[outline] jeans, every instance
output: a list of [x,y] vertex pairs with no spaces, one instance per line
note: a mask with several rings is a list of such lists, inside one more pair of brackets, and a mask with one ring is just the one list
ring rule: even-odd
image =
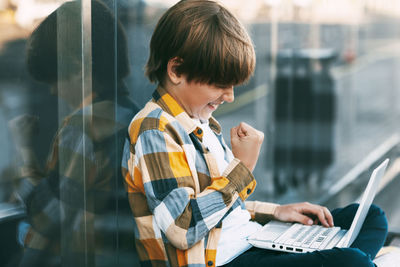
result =
[[[387,220],[383,211],[375,205],[371,205],[367,216],[358,236],[353,243],[350,248],[336,248],[299,254],[295,253],[288,253],[257,248],[254,247],[242,254],[229,263],[223,266],[230,267],[249,266],[253,267],[257,266],[270,267],[297,267],[301,266],[312,267],[366,267],[375,266],[372,261],[384,243],[387,233]],[[336,209],[332,211],[335,226],[339,226],[344,229],[349,229],[359,204],[352,204],[344,208]]]

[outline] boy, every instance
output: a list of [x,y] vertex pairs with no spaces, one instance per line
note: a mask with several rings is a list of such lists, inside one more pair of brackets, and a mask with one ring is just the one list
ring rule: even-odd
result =
[[[143,266],[249,266],[253,265],[318,266],[331,262],[340,252],[333,250],[329,253],[287,254],[252,248],[245,238],[261,227],[260,223],[272,218],[283,221],[294,221],[313,225],[312,217],[327,227],[333,226],[333,217],[326,207],[304,203],[283,205],[261,202],[244,202],[253,191],[256,184],[252,172],[255,166],[263,139],[263,134],[245,123],[231,129],[231,151],[224,142],[219,124],[211,115],[221,103],[234,101],[233,86],[243,83],[252,75],[255,67],[255,53],[251,40],[243,26],[231,13],[215,1],[201,0],[186,0],[176,4],[163,15],[155,28],[150,45],[150,55],[146,68],[146,76],[159,85],[152,98],[131,122],[123,157],[123,172],[136,227],[135,231],[137,251]],[[372,263],[366,253],[373,258],[382,244],[386,234],[386,220],[382,212],[377,208],[368,216],[374,227],[374,244],[370,250],[363,251],[356,249],[343,252],[347,261],[367,266]],[[356,207],[352,206],[343,211],[336,212],[338,220],[354,215]]]

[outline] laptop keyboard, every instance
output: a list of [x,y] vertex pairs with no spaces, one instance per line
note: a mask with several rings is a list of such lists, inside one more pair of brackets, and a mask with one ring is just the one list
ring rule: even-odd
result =
[[314,249],[321,248],[325,248],[326,243],[330,240],[337,234],[340,229],[340,227],[334,227],[330,228],[325,228],[322,234],[316,238],[310,247],[310,248]]
[[330,240],[340,229],[340,227],[325,228],[321,226],[314,225],[310,226],[298,224],[294,224],[291,228],[287,230],[284,234],[275,241],[275,243],[286,245],[291,245],[295,246],[315,249],[320,248],[322,244],[327,243],[324,241]]
[[286,247],[288,251],[302,252],[302,248],[308,248],[312,250],[319,249],[326,249],[334,247],[340,240],[346,232],[339,227],[326,228],[319,225],[305,225],[298,223],[285,223],[272,221],[263,227],[263,231],[256,232],[255,236],[249,237],[255,241],[266,242],[273,242],[272,248],[279,245],[281,248]]

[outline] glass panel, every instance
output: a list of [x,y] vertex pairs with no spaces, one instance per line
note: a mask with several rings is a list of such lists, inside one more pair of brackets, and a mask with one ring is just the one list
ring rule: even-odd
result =
[[121,266],[135,264],[132,218],[120,172],[122,148],[128,124],[138,109],[131,97],[125,81],[133,68],[128,49],[128,36],[123,26],[116,18],[118,14],[117,5],[114,1],[37,1],[32,2],[32,8],[39,12],[27,13],[25,1],[15,1],[2,8],[0,26],[7,34],[1,36],[1,79],[1,119],[7,127],[1,129],[3,151],[0,158],[1,178],[0,208],[2,237],[8,236],[2,240],[10,249],[2,254],[1,261],[12,265],[32,266]]
[[[65,79],[59,76],[59,81],[62,85],[58,90],[60,97],[65,96],[65,100],[71,109],[66,115],[60,134],[61,141],[59,145],[60,165],[59,172],[61,192],[61,212],[66,214],[61,230],[61,245],[62,265],[69,266],[76,264],[90,266],[118,266],[134,262],[133,234],[132,217],[124,189],[120,170],[122,147],[129,122],[137,111],[137,107],[129,97],[129,91],[125,84],[130,68],[127,38],[123,25],[116,19],[117,11],[115,2],[111,1],[102,2],[85,0],[81,6],[81,42],[75,42],[65,50],[58,50],[59,55],[65,55],[68,59],[75,58],[70,53],[74,45],[80,45],[80,54],[81,70],[72,68],[72,74],[67,64],[62,66],[69,76]],[[68,33],[63,42],[69,44]],[[72,23],[60,25],[69,28]],[[71,80],[78,83],[71,84]],[[70,16],[65,17],[71,21]],[[63,115],[59,109],[59,115]]]

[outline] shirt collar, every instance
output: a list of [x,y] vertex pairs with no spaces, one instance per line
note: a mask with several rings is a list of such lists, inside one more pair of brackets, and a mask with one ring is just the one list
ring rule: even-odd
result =
[[[173,116],[184,128],[188,134],[194,132],[198,127],[195,122],[184,110],[174,98],[162,87],[158,85],[158,88],[154,91],[153,96],[153,101],[157,103],[163,110]],[[215,118],[211,116],[209,119],[209,126],[215,133],[220,134],[221,132],[221,127]]]

